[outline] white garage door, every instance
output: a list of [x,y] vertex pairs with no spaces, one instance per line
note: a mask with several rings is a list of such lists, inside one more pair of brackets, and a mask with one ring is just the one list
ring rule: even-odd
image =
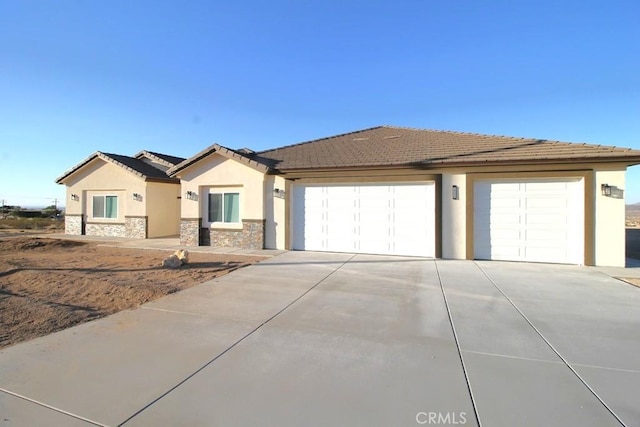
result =
[[570,180],[556,181],[534,180],[528,181],[484,181],[476,182],[474,191],[474,252],[476,259],[483,259],[580,264],[584,263],[584,193],[582,180]]
[[333,185],[329,186],[309,185],[295,186],[293,195],[294,223],[293,249],[307,250],[419,256],[433,257],[435,253],[435,191],[433,183],[421,184],[373,185]]

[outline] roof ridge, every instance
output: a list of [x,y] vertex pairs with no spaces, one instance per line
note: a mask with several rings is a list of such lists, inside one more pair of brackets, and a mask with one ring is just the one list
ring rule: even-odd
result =
[[256,152],[256,154],[262,154],[270,151],[274,151],[292,147],[308,144],[330,139],[341,137],[349,135],[356,134],[368,131],[385,127],[386,126],[375,126],[373,127],[364,129],[340,134],[331,136],[301,142],[283,146],[269,149]]
[[531,140],[548,142],[552,142],[552,141],[540,138],[528,137],[518,137],[506,135],[502,135],[483,133],[458,131],[448,130],[429,128],[419,128],[403,126],[385,125],[380,127],[392,129],[401,129],[417,131],[425,131],[442,133],[449,134],[463,135],[485,137],[501,138],[505,139],[520,140]]

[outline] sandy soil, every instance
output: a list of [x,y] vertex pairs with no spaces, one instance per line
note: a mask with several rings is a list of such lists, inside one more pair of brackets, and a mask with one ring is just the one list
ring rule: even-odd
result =
[[173,293],[264,259],[260,257],[254,257],[193,253],[189,257],[191,262],[177,270],[163,269],[160,262],[172,252],[101,247],[94,243],[29,237],[24,236],[0,238],[0,348],[60,330],[122,310],[135,307],[165,295]]

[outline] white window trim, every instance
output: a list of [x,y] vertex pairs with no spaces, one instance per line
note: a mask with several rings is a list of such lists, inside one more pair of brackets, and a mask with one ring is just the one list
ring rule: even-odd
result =
[[[207,187],[201,193],[203,196],[201,204],[202,220],[202,226],[205,228],[227,229],[234,230],[243,230],[243,225],[242,221],[243,215],[243,199],[244,195],[242,186],[225,186],[223,187]],[[209,194],[224,194],[226,193],[239,193],[239,222],[210,222],[208,219],[208,213]]]
[[[97,221],[116,222],[120,220],[120,197],[116,194],[92,194],[90,200],[91,202],[90,206],[91,212],[91,220]],[[105,198],[104,207],[106,212],[106,197],[116,197],[116,218],[109,218],[104,216],[102,217],[95,217],[93,210],[93,202],[95,197],[101,197]]]

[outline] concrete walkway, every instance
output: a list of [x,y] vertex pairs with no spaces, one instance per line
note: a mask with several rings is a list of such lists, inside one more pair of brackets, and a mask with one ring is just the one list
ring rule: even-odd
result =
[[92,236],[80,235],[68,235],[61,233],[54,234],[43,234],[36,236],[38,237],[93,242],[99,243],[100,246],[150,250],[160,250],[175,251],[179,249],[185,249],[191,252],[202,253],[227,254],[270,257],[284,253],[284,250],[261,249],[260,250],[246,249],[231,247],[193,246],[181,245],[179,237],[173,237],[146,239],[139,239],[115,237]]
[[0,351],[0,425],[83,425],[135,426],[182,425],[338,425],[387,426],[447,424],[497,426],[639,426],[640,362],[640,290],[590,268],[536,264],[433,260],[414,258],[303,252],[288,252],[146,305]]

